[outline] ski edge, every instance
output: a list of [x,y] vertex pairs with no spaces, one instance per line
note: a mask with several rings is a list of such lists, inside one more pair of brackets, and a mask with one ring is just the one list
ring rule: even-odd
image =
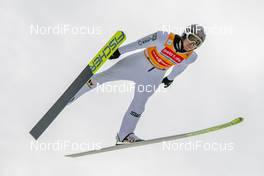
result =
[[219,125],[214,126],[200,130],[194,131],[192,132],[175,135],[164,137],[157,138],[146,140],[142,142],[139,142],[130,144],[114,146],[107,147],[96,150],[81,152],[73,154],[65,155],[65,157],[68,157],[73,158],[87,155],[91,155],[99,153],[109,152],[111,151],[118,150],[140,146],[146,145],[163,142],[168,141],[176,140],[189,137],[195,136],[212,132],[229,127],[236,125],[244,121],[244,118],[243,117],[239,117],[229,122],[224,123]]

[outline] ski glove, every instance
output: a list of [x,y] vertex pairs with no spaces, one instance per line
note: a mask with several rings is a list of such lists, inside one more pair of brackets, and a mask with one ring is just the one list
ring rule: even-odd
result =
[[120,54],[121,55],[118,49],[110,56],[109,60],[111,60],[119,58]]
[[166,76],[164,79],[163,77],[162,83],[164,84],[164,88],[166,88],[170,86],[172,84],[173,80],[169,80]]

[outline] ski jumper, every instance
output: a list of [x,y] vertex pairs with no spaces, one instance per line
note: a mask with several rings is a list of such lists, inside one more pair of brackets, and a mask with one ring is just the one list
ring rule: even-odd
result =
[[[135,85],[134,97],[123,118],[118,135],[121,140],[125,138],[128,134],[133,133],[140,118],[145,108],[146,103],[151,95],[152,95],[161,83],[167,69],[173,67],[168,77],[169,80],[173,80],[178,75],[184,71],[189,64],[194,62],[197,58],[197,54],[193,51],[182,53],[176,51],[174,45],[174,34],[160,31],[123,46],[119,48],[119,52],[122,54],[140,49],[145,49],[127,56],[120,60],[110,68],[102,72],[96,74],[91,78],[100,85],[110,81],[125,80],[133,81]],[[97,86],[90,86],[87,82],[73,98],[72,101],[76,100],[82,95]],[[142,92],[142,87],[146,88]]]

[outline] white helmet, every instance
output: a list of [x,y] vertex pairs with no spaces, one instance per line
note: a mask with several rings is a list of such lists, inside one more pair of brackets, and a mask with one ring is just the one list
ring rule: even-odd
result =
[[182,40],[187,39],[192,42],[195,42],[195,45],[198,47],[203,43],[206,37],[206,34],[204,30],[204,27],[200,25],[196,24],[193,24],[189,26],[185,28],[185,29],[182,35]]

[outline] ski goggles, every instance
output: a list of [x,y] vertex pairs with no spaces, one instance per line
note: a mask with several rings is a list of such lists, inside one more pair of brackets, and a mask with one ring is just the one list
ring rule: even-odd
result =
[[199,37],[194,34],[190,33],[188,34],[186,34],[186,38],[189,42],[193,43],[196,47],[199,47],[203,42]]

